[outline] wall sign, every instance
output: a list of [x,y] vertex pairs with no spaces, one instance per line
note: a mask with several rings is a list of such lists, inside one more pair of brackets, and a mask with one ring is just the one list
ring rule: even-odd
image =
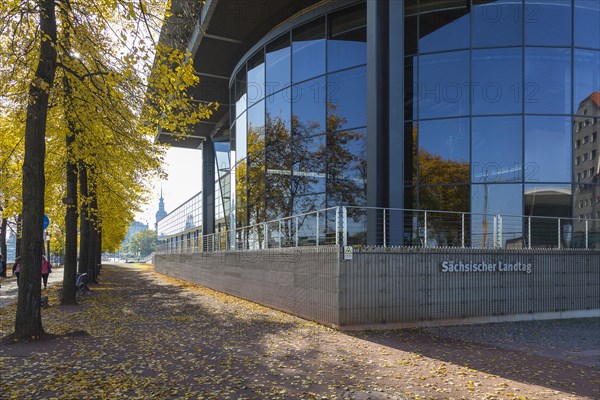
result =
[[353,247],[351,246],[344,246],[344,260],[352,260],[353,258]]
[[516,262],[514,263],[506,263],[499,261],[495,263],[479,262],[465,262],[443,261],[441,264],[441,272],[445,273],[452,272],[521,272],[529,274],[532,273],[532,263],[527,263]]

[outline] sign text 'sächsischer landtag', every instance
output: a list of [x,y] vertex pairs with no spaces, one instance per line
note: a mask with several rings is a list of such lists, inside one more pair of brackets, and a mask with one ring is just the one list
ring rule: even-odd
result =
[[443,261],[441,264],[441,272],[497,272],[523,272],[529,274],[532,272],[532,263],[523,263],[519,262],[513,263],[506,263],[499,261],[495,263],[477,262],[466,262],[468,263],[449,261]]

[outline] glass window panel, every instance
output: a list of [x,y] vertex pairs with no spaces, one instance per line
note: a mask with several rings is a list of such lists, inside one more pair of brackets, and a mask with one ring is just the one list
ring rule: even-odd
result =
[[362,5],[329,15],[329,33],[327,46],[328,60],[328,71],[334,71],[354,66],[361,65],[366,63],[366,8],[364,4]]
[[571,51],[567,49],[545,48],[525,48],[525,71],[524,100],[526,113],[557,114],[571,114]]
[[327,124],[327,130],[330,131],[366,126],[366,100],[367,96],[366,79],[366,66],[328,75],[328,79]]
[[[325,208],[325,193],[320,193],[322,194],[317,194],[301,196],[297,196],[293,198],[293,215],[295,215],[312,211],[320,210]],[[300,231],[309,231],[307,224],[303,222],[304,218],[300,218],[299,222],[299,226],[301,227]],[[313,237],[316,231],[315,214],[311,217],[307,217],[306,219],[312,218],[311,224],[313,228]],[[306,229],[302,229],[303,226]]]
[[[525,205],[525,215],[533,217],[524,222],[524,230],[531,231],[531,241],[532,247],[558,247],[558,223],[557,219],[539,218],[534,217],[552,217],[571,218],[572,188],[570,185],[536,185],[525,185],[524,191]],[[572,243],[572,228],[571,221],[566,220],[561,223],[561,238],[562,246],[566,248],[565,243]]]
[[325,78],[322,77],[293,86],[290,95],[292,106],[292,131],[295,136],[305,137],[314,135],[325,132],[326,126],[325,122],[326,110],[326,97]]
[[248,157],[248,204],[258,204],[264,202],[265,192],[265,163],[264,154],[258,154],[255,156]]
[[[592,125],[592,118],[588,117],[574,117],[572,136],[573,148],[573,157],[575,161],[573,168],[573,182],[586,183],[600,182],[599,175],[600,163],[599,159],[600,151],[600,141],[597,137],[599,129],[598,123]],[[600,109],[590,101],[590,108],[595,109],[597,114]]]
[[417,181],[417,157],[416,153],[417,139],[417,125],[416,121],[411,123],[405,123],[404,128],[404,177],[405,185],[414,185]]
[[521,182],[523,173],[522,168],[522,117],[495,117],[473,118],[472,123],[472,182]]
[[230,161],[234,166],[237,161],[236,154],[236,145],[237,147],[236,138],[236,124],[235,120],[231,120],[234,121],[230,127],[230,132],[229,136],[230,144],[230,157],[231,157]]
[[292,57],[292,77],[294,83],[300,82],[313,77],[325,73],[325,22],[323,18],[313,21],[293,30]]
[[525,31],[525,39],[526,45],[536,45],[571,46],[571,18],[572,14],[571,1],[559,0],[526,0],[524,13]]
[[289,86],[290,85],[291,61],[291,52],[289,35],[287,33],[273,41],[266,46],[266,85],[267,95],[271,94]]
[[412,15],[410,16],[405,16],[404,41],[405,53],[406,55],[417,54],[417,15]]
[[587,47],[591,48],[600,49],[600,2],[597,0],[575,0],[574,3],[575,8],[574,11],[574,42],[575,46]]
[[471,186],[471,210],[475,215],[471,215],[471,242],[473,246],[493,247],[493,215],[500,214],[503,216],[503,245],[506,247],[512,247],[523,248],[522,218],[520,217],[523,213],[523,187],[519,184],[475,184]]
[[521,0],[497,0],[493,1],[485,0],[474,0],[473,5],[472,18],[473,24],[472,43],[473,47],[513,46],[522,44],[522,15],[523,13]]
[[470,181],[469,164],[470,145],[469,134],[469,119],[456,119],[419,122],[418,140],[419,146],[419,182],[423,184],[435,184],[466,183]]
[[[219,205],[223,210],[223,218],[228,219],[230,218],[231,210],[231,186],[230,188],[231,180],[231,175],[228,173],[221,177],[219,184],[220,197],[216,198]],[[229,229],[229,226],[226,227]]]
[[366,205],[366,172],[367,160],[366,137],[366,129],[362,129],[351,131],[340,131],[327,133],[327,183],[328,203],[338,205]]
[[420,118],[432,118],[465,115],[469,115],[469,65],[468,52],[462,51],[448,53],[419,56],[419,112]]
[[230,142],[214,142],[215,152],[215,159],[216,165],[218,169],[221,174],[226,173],[230,168],[230,160],[229,156],[230,152]]
[[246,67],[247,66],[243,65],[240,70],[237,74],[235,79],[236,97],[236,103],[235,107],[236,113],[236,118],[240,115],[245,111],[247,107],[246,103],[247,95]]
[[591,110],[596,110],[596,116],[600,116],[598,112],[600,108],[600,96],[596,94],[599,98],[596,102],[596,107],[591,107],[590,101],[585,101],[595,92],[600,92],[600,51],[590,50],[582,50],[576,49],[574,55],[574,112],[581,115],[587,109],[591,114]]
[[325,192],[325,157],[326,143],[324,135],[309,138],[296,141],[292,143],[292,185],[291,190],[293,195],[301,195],[315,193]]
[[235,196],[236,204],[236,224],[238,227],[247,225],[248,222],[246,209],[248,196],[247,191],[247,171],[246,158],[236,165],[236,198]]
[[404,110],[405,120],[417,120],[417,96],[418,90],[417,86],[418,82],[417,77],[417,63],[418,57],[405,57],[404,76]]
[[355,208],[349,208],[347,211],[347,243],[350,245],[358,245],[362,244],[367,243],[367,217],[365,209]]
[[236,129],[236,161],[246,158],[247,154],[247,115],[245,111],[238,118],[235,123]]
[[291,211],[290,207],[291,203],[288,198],[267,198],[265,210],[266,214],[266,220],[269,221],[273,220],[287,217],[291,215]]
[[[265,221],[265,204],[264,200],[254,204],[250,204],[247,206],[248,218],[248,223],[251,225],[259,224]],[[251,236],[253,232],[257,236],[254,236],[256,245],[263,242],[264,236],[263,226],[261,225],[251,232]]]
[[292,196],[291,189],[292,152],[291,145],[289,142],[278,146],[274,146],[267,149],[266,160],[266,194],[267,198],[276,199],[282,199]]
[[265,123],[267,146],[284,142],[289,140],[291,135],[291,107],[289,95],[290,91],[286,89],[286,90],[278,92],[266,99],[266,118]]
[[418,0],[404,0],[404,14],[407,16],[417,15],[418,11]]
[[507,48],[509,49],[477,50],[472,51],[472,94],[473,98],[472,111],[473,115],[522,113],[521,95],[522,89],[522,48]]
[[[405,245],[420,245],[419,240],[419,231],[418,220],[416,217],[417,212],[406,211],[401,213],[391,213],[390,218],[391,220],[395,220],[395,226],[391,226],[390,229],[393,237],[393,231],[397,229],[402,229],[403,233],[401,243]],[[416,189],[414,186],[404,186],[404,208],[416,210],[420,207],[417,202]]]
[[418,191],[418,208],[421,210],[447,211],[460,212],[470,212],[470,185],[442,185],[440,186],[419,186]]
[[419,53],[465,48],[469,47],[469,0],[445,0],[440,2],[421,3],[419,33]]
[[570,217],[571,217],[571,205],[572,189],[571,185],[549,185],[527,184],[524,191],[525,203],[525,215],[530,216]]
[[412,186],[405,186],[404,189],[404,207],[407,209],[418,209],[419,206],[417,200],[416,191],[416,187]]
[[220,179],[215,182],[215,221],[221,221],[225,218],[224,201],[225,200],[223,194],[221,190],[222,183]]
[[264,100],[248,109],[248,154],[252,156],[260,153],[264,155],[265,137],[265,104]]
[[596,180],[597,183],[589,184],[581,184],[575,185],[573,192],[573,218],[577,219],[573,222],[574,228],[573,247],[581,248],[585,248],[586,236],[586,228],[587,230],[587,239],[588,243],[587,248],[591,248],[600,249],[600,182]]
[[230,122],[235,120],[237,116],[236,109],[236,100],[235,87],[235,83],[229,87],[229,94],[230,104],[231,102],[229,109],[229,118]]
[[265,67],[263,50],[261,49],[258,53],[251,57],[248,62],[247,83],[248,87],[247,91],[248,105],[249,107],[265,97]]
[[265,185],[265,164],[264,153],[253,156],[249,156],[247,164],[248,171],[247,176],[248,184],[247,188],[248,198],[248,211],[250,219],[253,223],[259,222],[264,220]]
[[[469,212],[470,208],[470,185],[447,185],[445,186],[421,186],[418,193],[419,199],[419,208],[425,210]],[[462,241],[462,222],[460,214],[453,214],[439,212],[435,213],[428,213],[427,228],[427,244],[430,246],[460,246]],[[420,243],[424,243],[423,224],[423,213],[419,213],[414,216],[412,231],[416,233],[417,238],[413,238],[413,242]],[[464,236],[469,237],[468,228]],[[467,220],[465,226],[467,229],[469,225]]]
[[417,39],[418,29],[417,25],[418,11],[418,0],[404,0],[404,14],[405,18],[404,23],[404,52],[406,55],[413,54],[417,54]]
[[247,108],[247,96],[248,95],[244,94],[235,105],[235,109],[238,117],[243,113],[244,113]]
[[526,182],[571,182],[572,152],[571,119],[567,117],[532,117],[525,117],[525,154],[524,177]]

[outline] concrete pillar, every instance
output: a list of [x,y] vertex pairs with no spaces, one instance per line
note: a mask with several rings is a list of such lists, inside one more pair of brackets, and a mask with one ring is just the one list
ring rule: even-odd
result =
[[[389,168],[387,177],[388,195],[388,208],[405,208],[404,201],[404,80],[404,2],[389,0],[389,68],[389,144],[387,150]],[[404,216],[402,212],[391,210],[388,214],[388,245],[401,245],[404,229]]]
[[211,139],[206,139],[202,145],[202,157],[203,163],[202,180],[202,231],[203,235],[211,234],[215,232],[215,155],[214,144]]
[[[389,90],[388,67],[388,47],[389,1],[367,1],[367,8],[367,111],[367,206],[372,207],[387,207],[387,178],[389,169],[387,161],[388,137],[388,94]],[[367,215],[367,242],[372,245],[381,244],[383,238],[382,211],[368,210]]]

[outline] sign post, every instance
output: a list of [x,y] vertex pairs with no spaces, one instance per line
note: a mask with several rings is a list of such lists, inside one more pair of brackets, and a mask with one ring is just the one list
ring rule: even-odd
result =
[[46,242],[46,256],[48,261],[50,261],[50,236],[48,232],[46,232],[46,230],[50,224],[50,220],[48,216],[44,214],[43,225],[44,233],[44,239]]

